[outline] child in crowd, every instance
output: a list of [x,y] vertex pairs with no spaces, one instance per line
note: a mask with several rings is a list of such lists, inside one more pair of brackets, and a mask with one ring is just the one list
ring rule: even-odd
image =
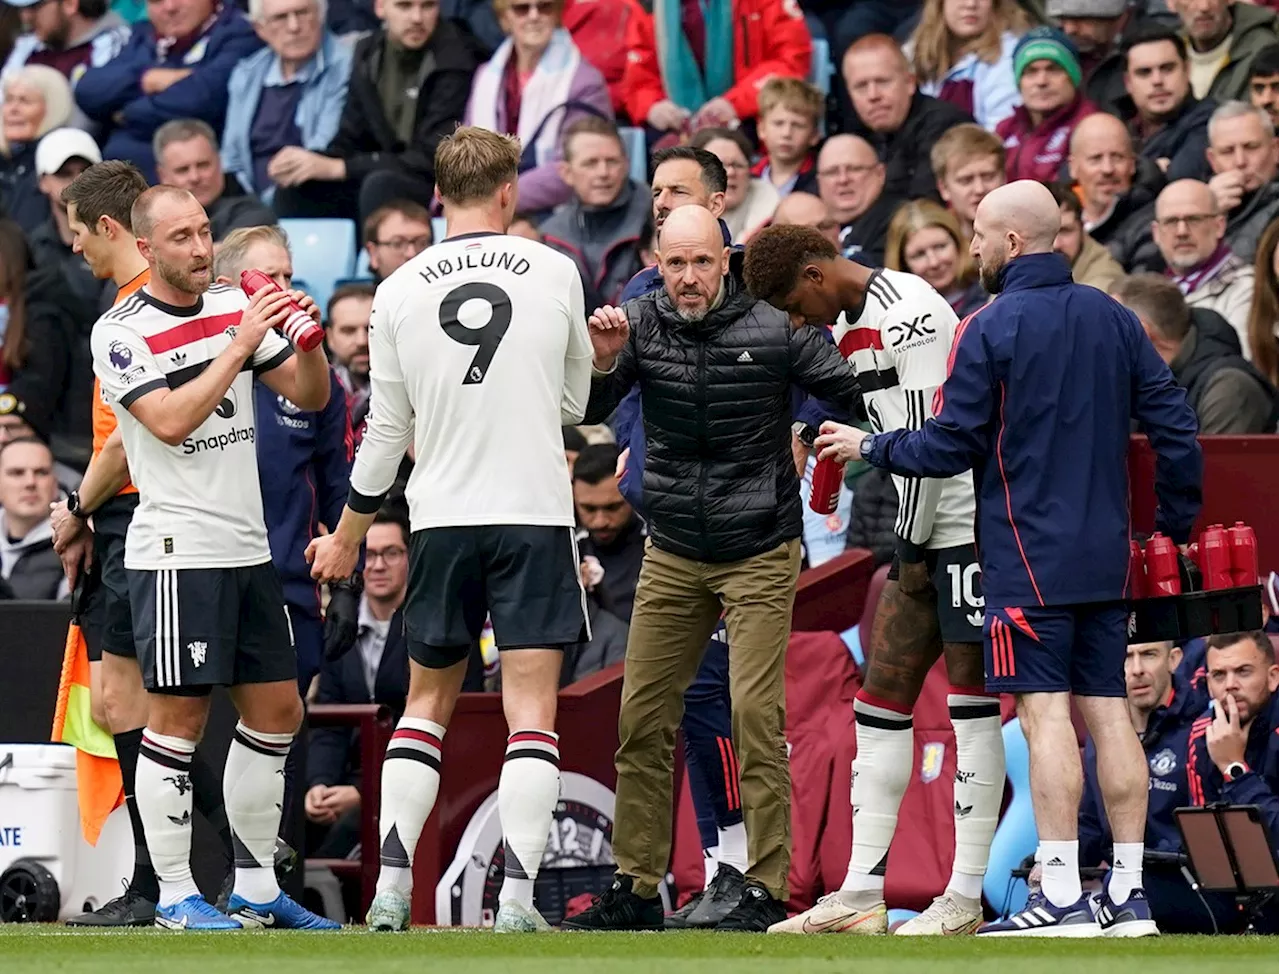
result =
[[825,98],[816,87],[800,79],[785,77],[773,77],[762,86],[759,93],[757,134],[762,147],[761,157],[752,170],[752,174],[769,182],[781,197],[794,190],[817,194],[815,148],[820,138],[820,124],[825,112]]

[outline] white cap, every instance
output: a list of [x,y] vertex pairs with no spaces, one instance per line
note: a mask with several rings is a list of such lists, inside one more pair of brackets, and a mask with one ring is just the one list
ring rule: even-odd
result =
[[97,144],[89,134],[79,129],[66,127],[53,130],[46,134],[38,144],[35,157],[35,168],[38,176],[56,174],[71,158],[81,158],[90,163],[98,163],[102,161],[101,153]]

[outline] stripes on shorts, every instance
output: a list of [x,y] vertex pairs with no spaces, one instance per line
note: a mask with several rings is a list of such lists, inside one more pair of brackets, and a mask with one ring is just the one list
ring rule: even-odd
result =
[[155,680],[157,688],[176,687],[182,685],[180,658],[181,646],[179,620],[178,569],[162,569],[155,572]]

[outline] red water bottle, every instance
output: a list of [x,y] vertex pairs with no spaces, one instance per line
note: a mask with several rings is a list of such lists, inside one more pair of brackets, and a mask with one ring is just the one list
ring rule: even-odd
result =
[[1214,524],[1205,529],[1199,540],[1199,554],[1204,590],[1208,591],[1233,587],[1232,561],[1227,533],[1221,524]]
[[1233,581],[1236,587],[1252,586],[1258,584],[1258,565],[1256,537],[1252,528],[1238,520],[1227,532]]
[[836,510],[844,474],[844,465],[833,458],[817,459],[812,473],[809,506],[816,514],[829,515]]
[[1153,534],[1147,543],[1145,553],[1147,580],[1147,592],[1149,596],[1156,597],[1182,594],[1181,580],[1179,572],[1178,549],[1171,539],[1158,532]]
[[[323,331],[299,305],[291,299],[289,316],[280,329],[301,351],[310,351],[317,347],[323,339]],[[241,273],[241,288],[250,298],[260,290],[281,291],[279,285],[261,270],[249,269]]]
[[1141,599],[1147,597],[1146,582],[1146,567],[1144,551],[1138,541],[1130,539],[1129,594],[1129,599]]

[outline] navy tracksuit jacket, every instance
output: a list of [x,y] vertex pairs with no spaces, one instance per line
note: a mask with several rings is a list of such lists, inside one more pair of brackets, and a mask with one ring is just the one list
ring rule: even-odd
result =
[[1135,417],[1156,451],[1157,529],[1184,543],[1200,508],[1202,464],[1196,418],[1166,364],[1156,354],[1135,315],[1096,288],[1073,284],[1067,262],[1056,253],[1016,257],[1002,270],[1002,289],[995,301],[960,323],[953,346],[950,375],[938,393],[936,416],[917,431],[897,430],[874,436],[865,449],[869,462],[906,476],[945,478],[973,468],[978,507],[977,529],[987,609],[1119,601],[1126,595],[1130,539],[1128,456],[1131,417]]

